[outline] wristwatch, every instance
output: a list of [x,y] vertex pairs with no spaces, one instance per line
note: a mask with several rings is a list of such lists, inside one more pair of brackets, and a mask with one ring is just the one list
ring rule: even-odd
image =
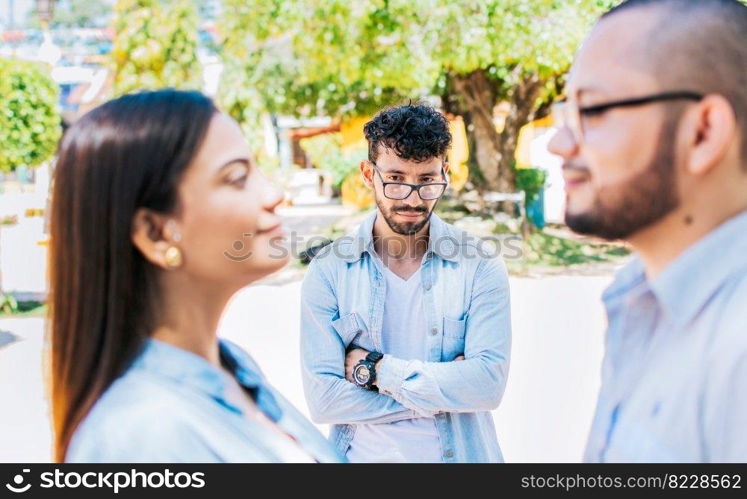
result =
[[374,389],[373,384],[376,380],[376,372],[375,367],[377,362],[382,359],[384,355],[378,352],[369,352],[367,356],[356,365],[353,370],[353,380],[357,386],[371,390]]

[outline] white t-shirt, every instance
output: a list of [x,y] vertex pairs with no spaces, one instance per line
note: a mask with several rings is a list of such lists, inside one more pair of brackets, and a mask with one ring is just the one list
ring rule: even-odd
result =
[[[346,456],[350,462],[421,463],[442,461],[441,445],[434,418],[416,418],[385,424],[366,424],[356,425],[355,432]],[[383,265],[386,282],[386,296],[382,328],[383,353],[402,359],[411,360],[427,360],[427,324],[424,312],[420,269],[406,281],[395,274]]]

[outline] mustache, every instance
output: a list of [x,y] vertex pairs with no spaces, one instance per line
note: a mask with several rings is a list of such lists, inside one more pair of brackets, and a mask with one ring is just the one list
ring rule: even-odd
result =
[[419,207],[396,207],[392,208],[392,211],[398,213],[410,213],[414,214],[421,213],[427,213],[427,209],[424,205]]

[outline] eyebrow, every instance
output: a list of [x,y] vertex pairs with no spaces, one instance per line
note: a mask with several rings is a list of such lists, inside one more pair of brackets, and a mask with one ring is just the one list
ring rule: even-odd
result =
[[592,87],[584,87],[578,88],[575,92],[575,96],[578,98],[585,94],[604,94],[608,92],[598,87]]
[[222,164],[216,171],[218,174],[225,170],[228,167],[236,163],[240,163],[244,164],[247,168],[251,168],[251,163],[248,158],[244,157],[238,157],[227,161]]
[[[396,170],[393,170],[381,171],[382,174],[391,174],[406,175],[409,173],[399,170],[394,169]],[[440,174],[440,170],[439,172],[435,173],[432,172],[419,174],[418,177],[430,177],[437,176]]]
[[394,169],[392,170],[381,170],[380,168],[381,173],[388,174],[395,174],[406,175],[407,173],[401,170]]

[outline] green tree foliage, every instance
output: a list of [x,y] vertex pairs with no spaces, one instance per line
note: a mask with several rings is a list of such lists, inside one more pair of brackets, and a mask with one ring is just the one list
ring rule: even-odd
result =
[[412,71],[397,77],[377,66],[369,66],[368,62],[386,63],[378,60],[382,56],[399,57],[403,54],[374,48],[376,41],[359,30],[364,29],[370,32],[372,28],[363,25],[375,9],[366,2],[349,2],[341,0],[320,1],[252,0],[225,0],[219,26],[224,38],[222,50],[229,74],[244,73],[242,83],[256,91],[264,107],[271,112],[286,113],[298,116],[333,115],[366,115],[387,104],[400,101],[412,95],[411,87],[429,83],[427,77],[410,78]]
[[58,87],[49,75],[48,68],[38,63],[8,59],[0,59],[0,145],[0,170],[6,172],[13,171],[20,166],[35,167],[48,160],[52,157],[61,134],[61,120],[58,108]]
[[[463,117],[467,125],[471,149],[472,170],[485,187],[509,193],[515,189],[515,173],[513,162],[521,128],[530,121],[547,113],[549,106],[563,88],[563,75],[567,72],[578,44],[603,6],[601,2],[578,0],[554,1],[548,0],[496,1],[476,2],[468,6],[463,2],[447,3],[436,9],[428,25],[454,26],[442,34],[433,34],[433,52],[442,63],[443,73],[437,85],[446,109]],[[502,102],[507,104],[503,129],[499,133],[494,124],[494,107]]]
[[118,0],[115,9],[114,27],[116,32],[114,46],[110,56],[114,69],[114,91],[117,95],[140,89],[153,89],[167,87],[190,89],[199,89],[202,84],[202,71],[197,56],[198,37],[198,20],[195,6],[191,0],[170,0],[166,1],[146,0]]
[[[514,191],[515,173],[512,165],[520,128],[537,116],[546,113],[550,102],[562,90],[563,78],[580,41],[597,15],[610,4],[600,0],[359,0],[226,0],[220,25],[224,36],[223,55],[270,111],[304,115],[367,115],[387,104],[434,94],[441,97],[445,110],[465,118],[470,142],[473,180],[492,190]],[[502,133],[494,126],[494,108],[503,101],[509,106]]]
[[[239,123],[255,155],[262,150],[262,144],[264,140],[263,129],[261,122],[262,115],[265,111],[260,95],[248,81],[249,77],[246,72],[241,70],[238,63],[226,61],[218,89],[217,102],[221,109],[227,113]],[[262,165],[265,158],[256,157],[257,161]]]

